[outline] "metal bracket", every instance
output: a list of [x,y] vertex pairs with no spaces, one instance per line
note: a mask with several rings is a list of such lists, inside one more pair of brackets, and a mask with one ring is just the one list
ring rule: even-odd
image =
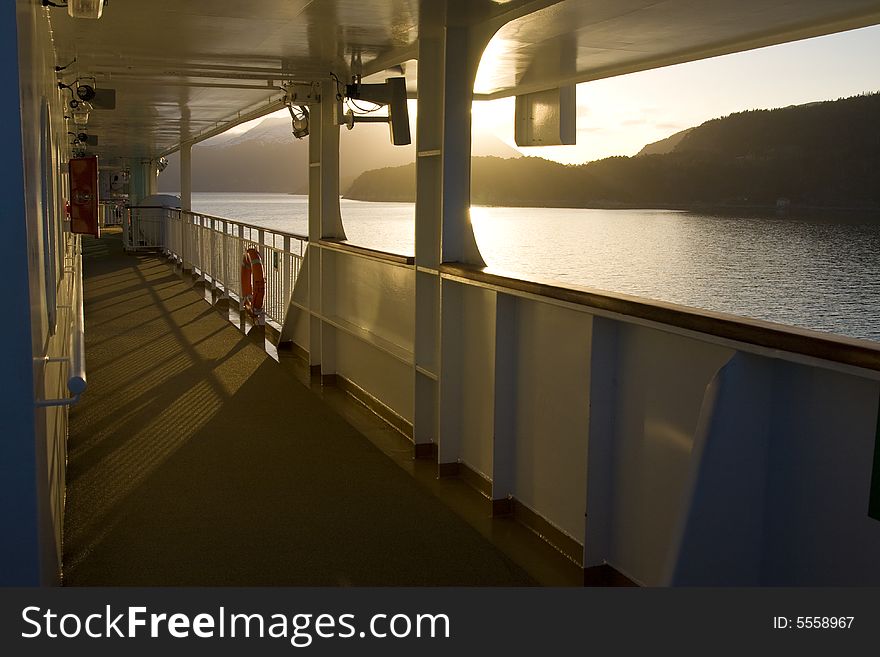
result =
[[[76,393],[73,397],[42,400],[34,400],[35,407],[53,407],[71,405],[76,404],[80,399],[82,393]],[[33,357],[34,364],[61,363],[66,363],[70,365],[71,361],[69,357],[54,357],[45,356],[41,357]]]
[[314,105],[320,103],[321,99],[320,91],[320,87],[318,83],[291,83],[283,85],[286,93],[285,100],[285,104],[290,105]]
[[73,397],[48,400],[39,400],[35,401],[35,407],[52,407],[72,405],[77,403],[80,399],[80,394],[78,394]]

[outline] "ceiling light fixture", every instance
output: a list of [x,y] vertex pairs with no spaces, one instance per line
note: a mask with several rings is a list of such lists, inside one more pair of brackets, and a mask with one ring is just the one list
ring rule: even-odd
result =
[[69,104],[71,108],[74,123],[79,126],[85,126],[88,122],[90,113],[93,108],[91,104],[87,102],[83,102],[71,101]]
[[69,16],[76,18],[97,19],[101,18],[104,4],[104,0],[68,0],[67,8]]

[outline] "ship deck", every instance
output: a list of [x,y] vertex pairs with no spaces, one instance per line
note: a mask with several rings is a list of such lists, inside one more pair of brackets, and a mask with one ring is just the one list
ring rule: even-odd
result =
[[261,338],[246,335],[206,302],[204,292],[158,256],[124,254],[118,234],[84,241],[84,285],[89,391],[71,412],[67,501],[64,529],[64,581],[65,585],[577,585],[583,572],[514,520],[489,517],[485,500],[462,481],[436,478],[436,463],[412,460],[411,443],[338,389],[310,379],[306,364],[295,356],[270,357]]

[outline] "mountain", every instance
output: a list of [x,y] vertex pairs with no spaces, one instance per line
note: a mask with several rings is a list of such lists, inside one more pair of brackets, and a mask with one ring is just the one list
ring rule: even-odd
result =
[[[783,197],[795,206],[839,207],[880,209],[880,94],[874,93],[837,100],[776,109],[741,112],[710,121],[672,136],[673,144],[658,142],[648,153],[632,157],[613,157],[581,165],[564,165],[533,157],[510,160],[474,158],[472,177],[472,201],[478,204],[545,207],[602,207],[625,206],[657,207],[730,206],[773,206]],[[411,201],[414,197],[414,168],[409,165],[364,173],[350,186],[347,196],[354,199]]]
[[637,154],[637,156],[664,154],[674,151],[675,149],[685,136],[693,130],[693,128],[688,128],[672,135],[664,139],[645,145]]
[[[194,146],[192,157],[192,191],[219,192],[259,192],[306,193],[308,188],[308,139],[296,140],[291,133],[291,123],[289,117],[268,117],[245,133],[221,135]],[[342,128],[340,140],[340,188],[344,193],[356,177],[367,170],[415,162],[415,146],[393,146],[390,141],[388,126],[380,124],[360,124],[350,131]],[[493,135],[475,137],[474,155],[510,158],[520,157],[520,153]],[[179,192],[179,156],[169,156],[169,165],[159,178],[159,192]]]

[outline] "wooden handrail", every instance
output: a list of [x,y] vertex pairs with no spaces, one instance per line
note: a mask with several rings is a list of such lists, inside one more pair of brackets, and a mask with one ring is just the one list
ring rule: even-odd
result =
[[554,299],[595,309],[658,323],[770,349],[778,350],[880,372],[880,343],[830,334],[764,321],[589,288],[524,280],[485,268],[457,263],[445,263],[440,266],[441,274],[487,285]]
[[320,239],[319,245],[343,251],[347,251],[358,255],[362,255],[390,262],[395,264],[414,265],[415,260],[414,256],[408,256],[381,250],[357,245],[344,241],[332,239]]

